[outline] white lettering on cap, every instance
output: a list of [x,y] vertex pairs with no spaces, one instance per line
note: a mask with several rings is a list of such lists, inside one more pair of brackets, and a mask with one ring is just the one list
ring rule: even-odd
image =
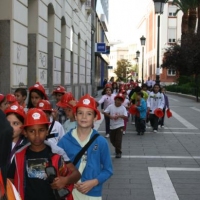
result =
[[39,84],[35,84],[34,87],[39,87]]
[[38,113],[33,113],[32,116],[34,120],[40,119],[41,115]]
[[17,105],[13,105],[9,108],[12,110],[17,110],[18,108],[18,106]]
[[57,88],[57,90],[60,90],[60,88]]
[[39,107],[44,107],[44,103],[42,101],[40,104],[39,102]]
[[90,104],[90,100],[88,99],[84,99],[83,102],[83,104],[88,105]]

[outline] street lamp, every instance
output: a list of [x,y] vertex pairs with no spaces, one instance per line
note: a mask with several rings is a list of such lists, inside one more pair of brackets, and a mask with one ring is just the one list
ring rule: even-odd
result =
[[159,78],[160,74],[159,58],[160,41],[160,14],[162,14],[163,13],[164,5],[166,1],[167,0],[152,0],[154,1],[155,13],[156,14],[158,14],[157,27],[158,31],[157,36],[157,63],[156,78],[156,83],[159,84],[160,82]]
[[[137,63],[137,67],[138,69],[139,59],[140,55],[140,51],[136,51],[136,55]],[[137,69],[135,70],[137,71]]]
[[143,35],[140,39],[142,47],[142,86],[144,82],[143,74],[144,62],[144,48],[146,40],[146,39]]

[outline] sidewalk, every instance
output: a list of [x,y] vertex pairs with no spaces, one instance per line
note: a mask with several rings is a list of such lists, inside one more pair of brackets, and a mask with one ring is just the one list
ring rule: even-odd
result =
[[[159,129],[158,133],[153,133],[151,128],[149,126],[144,136],[138,136],[135,130],[135,126],[128,122],[126,134],[123,136],[122,153],[122,159],[116,159],[114,153],[114,149],[110,143],[109,138],[107,139],[109,144],[113,163],[114,175],[104,184],[103,191],[103,200],[195,200],[200,199],[200,133],[198,123],[193,118],[197,116],[199,111],[191,116],[190,111],[190,104],[193,105],[193,100],[186,100],[183,103],[183,99],[175,100],[173,95],[169,98],[174,99],[174,102],[170,101],[174,114],[174,118],[166,119],[165,124],[165,128]],[[100,134],[105,135],[105,127],[103,119],[98,129]],[[189,116],[188,120],[181,118],[187,116]],[[189,123],[189,121],[194,121],[195,125]],[[188,113],[181,116],[177,115],[182,113]]]

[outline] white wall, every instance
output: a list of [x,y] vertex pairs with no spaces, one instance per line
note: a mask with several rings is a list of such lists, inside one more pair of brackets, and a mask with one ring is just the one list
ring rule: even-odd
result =
[[[28,33],[35,33],[37,36],[37,42],[36,46],[37,50],[37,62],[36,66],[37,70],[36,80],[47,86],[48,50],[48,42],[54,42],[53,61],[53,84],[57,85],[61,84],[61,77],[64,73],[65,81],[65,85],[71,84],[70,73],[71,73],[70,42],[70,32],[72,25],[74,28],[74,68],[78,69],[74,71],[74,84],[79,83],[83,84],[90,83],[91,57],[91,20],[89,15],[87,15],[85,8],[85,4],[83,4],[78,0],[72,0],[68,1],[64,0],[2,0],[6,5],[2,8],[0,5],[0,20],[9,19],[11,20],[11,71],[13,71],[10,78],[12,88],[18,87],[21,82],[27,87],[27,77],[28,69],[27,64],[28,56]],[[61,73],[61,48],[65,48],[65,70]],[[77,49],[78,34],[80,34],[80,71],[77,65],[78,47]],[[64,34],[67,34],[61,37],[61,18],[64,17],[66,22]],[[55,14],[48,18],[48,5],[52,3]],[[51,28],[52,32],[48,31],[48,20],[52,20],[49,24],[49,28]],[[33,7],[29,10],[28,3],[33,3]],[[87,50],[85,50],[85,44],[87,41]],[[76,8],[78,12],[72,10]],[[88,62],[84,62],[86,58]],[[78,72],[80,72],[80,78],[78,73]],[[85,77],[87,72],[87,79]]]

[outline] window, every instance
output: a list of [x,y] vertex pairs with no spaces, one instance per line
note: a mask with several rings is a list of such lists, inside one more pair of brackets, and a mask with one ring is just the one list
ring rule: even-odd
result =
[[175,76],[176,74],[176,70],[172,69],[168,69],[167,71],[167,75],[170,76]]
[[176,28],[168,28],[168,43],[175,43],[176,41]]
[[168,14],[169,17],[175,17],[176,15],[177,7],[173,5],[169,5]]
[[124,59],[124,55],[120,55],[120,59]]

